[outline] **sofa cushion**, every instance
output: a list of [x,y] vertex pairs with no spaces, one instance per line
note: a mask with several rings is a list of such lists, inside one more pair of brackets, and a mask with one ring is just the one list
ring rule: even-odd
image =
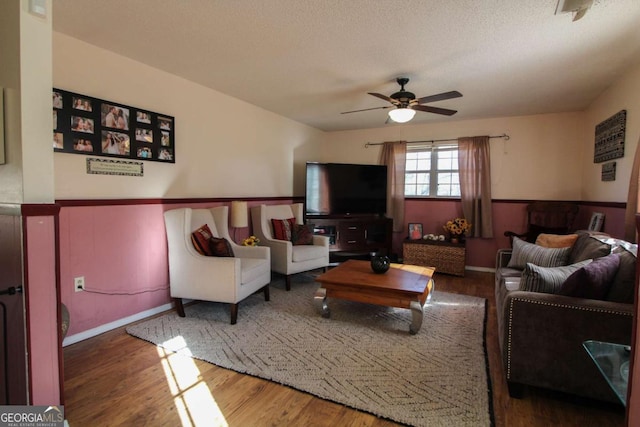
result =
[[605,256],[611,253],[611,246],[595,238],[597,234],[584,231],[578,232],[578,237],[571,250],[569,257],[568,263],[572,264],[578,262],[588,259],[593,259]]
[[212,256],[223,257],[234,257],[234,253],[230,243],[226,238],[220,238],[212,237],[209,241],[210,250]]
[[579,269],[569,276],[560,288],[558,294],[575,297],[600,300],[605,298],[609,290],[617,272],[620,264],[620,255],[616,254],[611,254],[604,257],[597,258],[587,265]]
[[313,232],[314,226],[310,224],[294,224],[292,230],[292,236],[291,240],[293,245],[313,245]]
[[287,219],[271,219],[273,231],[273,235],[274,239],[279,240],[292,241],[292,230],[295,223],[295,218],[289,218]]
[[197,229],[192,233],[191,238],[193,244],[196,251],[202,255],[208,256],[212,256],[209,242],[213,235],[208,225],[204,224]]
[[532,292],[552,293],[553,294],[558,293],[562,285],[569,276],[579,269],[591,262],[591,260],[586,260],[579,263],[565,266],[553,267],[543,267],[530,263],[527,264],[523,272],[520,284],[520,290]]
[[632,304],[634,303],[636,265],[637,259],[633,252],[623,247],[619,247],[614,250],[614,252],[620,255],[620,265],[614,279],[610,289],[605,298],[608,301]]
[[575,234],[561,235],[553,234],[548,234],[542,233],[536,238],[535,244],[541,246],[549,248],[563,248],[572,247],[579,235]]
[[513,238],[513,251],[507,267],[524,269],[528,263],[543,267],[554,267],[566,265],[571,248],[546,248],[527,242],[516,237]]

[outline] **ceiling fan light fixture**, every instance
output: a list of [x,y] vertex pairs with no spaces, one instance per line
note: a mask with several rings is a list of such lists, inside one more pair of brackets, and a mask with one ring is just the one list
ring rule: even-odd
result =
[[388,114],[391,119],[395,122],[400,123],[405,123],[411,120],[415,115],[416,111],[412,109],[408,108],[398,108],[390,110]]

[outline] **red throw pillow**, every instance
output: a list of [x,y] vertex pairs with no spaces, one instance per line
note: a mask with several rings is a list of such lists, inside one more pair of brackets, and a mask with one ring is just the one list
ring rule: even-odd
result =
[[211,252],[213,256],[222,257],[234,257],[234,253],[231,245],[228,240],[224,238],[220,238],[212,237],[209,241],[209,245]]
[[292,230],[295,224],[295,218],[289,218],[287,219],[272,219],[271,222],[272,222],[273,234],[274,239],[279,240],[292,241]]
[[300,224],[294,224],[292,232],[292,241],[293,245],[313,245],[313,225],[307,224],[304,225]]
[[191,239],[193,244],[195,248],[201,255],[209,256],[213,255],[210,249],[209,241],[213,236],[211,231],[207,224],[204,224],[192,233]]

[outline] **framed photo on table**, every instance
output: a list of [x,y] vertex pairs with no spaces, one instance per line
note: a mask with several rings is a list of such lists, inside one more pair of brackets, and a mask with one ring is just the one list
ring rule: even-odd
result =
[[592,215],[589,225],[588,230],[591,231],[602,231],[603,224],[604,220],[604,213],[600,213],[594,212]]
[[409,223],[408,227],[409,235],[409,239],[412,240],[417,240],[422,239],[423,235],[423,225],[420,223]]

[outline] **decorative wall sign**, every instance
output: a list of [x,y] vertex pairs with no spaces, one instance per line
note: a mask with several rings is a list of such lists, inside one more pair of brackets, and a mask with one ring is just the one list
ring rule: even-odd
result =
[[598,163],[623,157],[624,155],[624,147],[626,123],[626,110],[622,110],[613,116],[598,124],[595,130],[595,140],[594,163]]
[[137,159],[175,163],[175,117],[117,103],[53,88],[53,151],[87,155]]
[[94,174],[118,175],[127,176],[143,176],[143,162],[137,162],[118,160],[105,159],[87,158],[86,160],[87,174]]
[[615,181],[616,175],[616,162],[608,162],[610,163],[606,163],[602,164],[601,179],[603,181]]

